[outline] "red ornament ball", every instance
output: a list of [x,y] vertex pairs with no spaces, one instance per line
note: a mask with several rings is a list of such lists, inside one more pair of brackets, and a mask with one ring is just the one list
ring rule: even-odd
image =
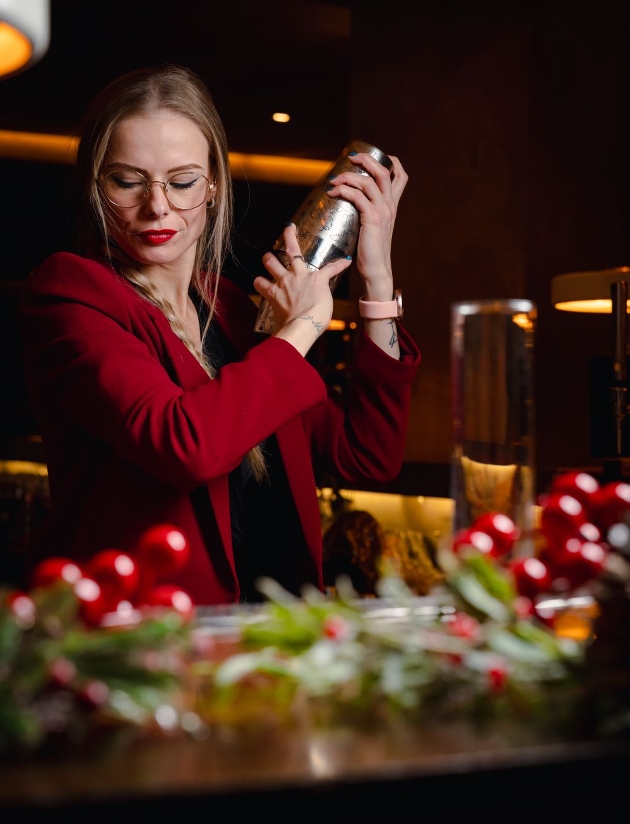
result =
[[32,588],[45,587],[59,580],[62,580],[69,584],[74,585],[83,576],[83,571],[79,564],[67,557],[55,556],[43,560],[36,567],[33,573],[31,583]]
[[151,589],[144,598],[142,606],[147,607],[163,607],[178,612],[185,621],[189,621],[194,617],[195,609],[193,602],[189,594],[180,587],[172,584],[159,584]]
[[473,523],[472,528],[488,534],[494,541],[496,555],[505,555],[511,551],[515,542],[520,535],[520,531],[512,519],[508,516],[500,512],[488,512],[478,517]]
[[94,579],[84,576],[74,584],[74,591],[79,603],[79,615],[88,626],[98,626],[108,609],[107,603],[102,594],[100,586]]
[[616,523],[624,521],[624,517],[630,517],[630,484],[620,481],[615,481],[607,484],[600,488],[593,498],[593,507],[592,520],[600,529],[604,533]]
[[514,579],[514,583],[518,594],[532,600],[542,593],[548,592],[551,586],[553,578],[552,574],[547,564],[543,561],[534,557],[517,558],[508,566],[511,571]]
[[458,531],[453,538],[452,545],[453,552],[460,553],[469,549],[475,550],[485,555],[495,557],[500,554],[497,550],[493,538],[487,532],[470,527]]
[[595,494],[600,488],[600,483],[595,477],[586,472],[574,471],[557,476],[552,480],[551,487],[551,493],[562,493],[567,494],[577,499],[583,506],[587,514],[590,513],[593,503]]
[[547,540],[548,546],[560,545],[569,538],[577,535],[580,529],[587,520],[585,509],[581,502],[571,495],[561,492],[555,492],[550,494],[540,516],[540,529]]
[[159,524],[150,528],[143,533],[137,545],[136,552],[137,559],[142,568],[143,575],[148,569],[152,572],[155,581],[165,582],[171,579],[185,567],[190,557],[190,547],[187,539],[180,529],[170,524]]
[[37,611],[35,604],[29,595],[20,590],[13,590],[7,596],[5,602],[5,606],[10,610],[14,617],[16,624],[21,628],[26,629],[31,627],[35,622]]
[[109,607],[114,607],[118,602],[132,599],[138,588],[140,579],[140,575],[137,563],[132,557],[118,549],[104,549],[96,554],[86,565],[86,574],[95,580],[100,585],[103,596]]

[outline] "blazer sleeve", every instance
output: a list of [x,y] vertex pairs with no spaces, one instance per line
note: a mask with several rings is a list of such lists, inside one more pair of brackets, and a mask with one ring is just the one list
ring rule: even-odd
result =
[[398,475],[403,461],[410,413],[412,382],[420,363],[421,356],[417,346],[403,326],[397,323],[402,359],[396,360],[380,349],[364,332],[360,333],[343,403],[338,393],[330,392],[326,403],[317,407],[303,417],[316,459],[316,470],[318,474],[332,471],[346,482],[389,482]]
[[[171,329],[161,312],[139,296],[129,284],[105,265],[67,253],[55,253],[30,275],[21,311],[25,373],[36,416],[53,438],[70,425],[166,483],[189,490],[231,471],[248,451],[286,423],[325,401],[327,388],[315,369],[286,341],[270,337],[246,353],[242,360],[225,368],[212,381]],[[176,377],[183,367],[188,375],[183,387]]]

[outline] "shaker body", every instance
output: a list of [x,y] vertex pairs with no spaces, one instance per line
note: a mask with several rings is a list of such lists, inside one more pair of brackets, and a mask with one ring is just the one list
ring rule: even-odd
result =
[[[393,165],[389,157],[377,148],[363,141],[353,140],[344,149],[329,171],[323,175],[293,216],[292,221],[296,226],[296,234],[301,253],[308,269],[318,269],[335,260],[354,255],[357,246],[360,224],[360,214],[353,204],[340,198],[330,198],[326,191],[330,179],[346,171],[367,175],[363,169],[352,164],[348,158],[351,151],[369,153],[385,167],[391,171]],[[272,333],[275,327],[272,308],[266,299],[262,299],[259,308],[254,328],[257,332]],[[281,234],[274,243],[273,252],[287,269],[291,264],[284,248],[284,238]],[[331,292],[335,288],[338,278],[334,277],[330,282]]]

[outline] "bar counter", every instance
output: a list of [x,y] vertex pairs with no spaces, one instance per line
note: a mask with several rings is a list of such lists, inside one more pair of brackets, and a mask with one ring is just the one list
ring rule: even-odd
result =
[[364,725],[305,726],[269,724],[246,728],[213,728],[205,740],[194,740],[180,732],[174,736],[150,734],[125,746],[62,757],[35,757],[0,760],[0,814],[5,822],[9,813],[55,812],[66,821],[96,814],[206,813],[277,814],[290,810],[311,820],[320,815],[341,820],[361,814],[374,821],[376,815],[421,820],[429,811],[453,822],[463,815],[475,821],[528,822],[591,821],[625,807],[630,756],[630,740],[594,740],[543,735],[526,723],[494,723],[478,728],[463,722],[411,724],[389,720]]

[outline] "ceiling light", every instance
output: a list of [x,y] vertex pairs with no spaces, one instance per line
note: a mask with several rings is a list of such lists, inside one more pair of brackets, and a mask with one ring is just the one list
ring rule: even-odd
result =
[[276,122],[280,122],[285,123],[290,121],[290,115],[286,113],[280,112],[276,112],[272,114],[272,119]]
[[50,35],[50,15],[49,0],[0,0],[0,76],[5,77],[21,72],[38,62],[48,50]]

